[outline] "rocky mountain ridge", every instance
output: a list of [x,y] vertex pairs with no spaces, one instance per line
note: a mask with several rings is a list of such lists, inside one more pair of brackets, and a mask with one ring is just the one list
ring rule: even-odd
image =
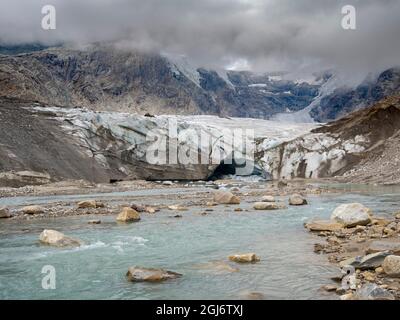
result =
[[192,70],[181,63],[158,54],[122,51],[110,48],[99,48],[84,50],[75,50],[63,48],[52,48],[39,51],[14,55],[0,55],[0,96],[38,102],[44,104],[71,107],[85,107],[95,110],[103,110],[121,112],[163,114],[209,114],[223,116],[265,118],[280,112],[291,112],[303,109],[313,100],[318,93],[319,85],[280,80],[266,75],[258,76],[250,73],[230,71],[222,75],[215,71],[199,68]]

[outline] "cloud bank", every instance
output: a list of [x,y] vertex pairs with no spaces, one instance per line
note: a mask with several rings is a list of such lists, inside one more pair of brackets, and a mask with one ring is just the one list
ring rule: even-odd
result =
[[[331,68],[353,75],[364,75],[368,72],[376,72],[395,65],[400,65],[400,0],[200,0],[2,0],[0,4],[0,44],[16,44],[35,42],[46,44],[67,43],[78,45],[102,41],[115,42],[119,47],[186,55],[198,65],[215,68],[236,64],[241,61],[255,72],[288,70],[299,73]],[[46,31],[41,29],[41,7],[48,4],[54,5],[57,11],[57,30]],[[341,7],[348,4],[355,6],[357,15],[357,30],[344,30],[341,26]]]

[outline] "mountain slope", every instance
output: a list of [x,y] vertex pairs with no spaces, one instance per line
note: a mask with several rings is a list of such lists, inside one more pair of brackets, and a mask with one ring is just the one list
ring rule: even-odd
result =
[[337,86],[334,91],[322,97],[318,104],[310,110],[310,115],[318,122],[328,122],[339,118],[353,111],[367,107],[369,107],[383,98],[398,94],[400,90],[400,68],[392,68],[382,72],[376,79],[367,79],[354,88],[350,88],[342,86]]
[[258,76],[237,72],[232,72],[222,75],[215,71],[201,68],[191,68],[166,57],[157,54],[121,51],[108,47],[96,47],[85,50],[73,50],[61,47],[11,56],[0,56],[0,97],[15,98],[51,105],[87,107],[94,110],[122,111],[143,114],[147,113],[162,114],[208,114],[224,116],[267,118],[276,113],[299,110],[307,106],[318,93],[319,85],[276,80],[266,76]]

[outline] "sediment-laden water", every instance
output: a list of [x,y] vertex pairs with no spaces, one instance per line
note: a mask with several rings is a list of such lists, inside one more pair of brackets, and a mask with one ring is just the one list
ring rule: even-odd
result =
[[[127,225],[116,224],[114,216],[101,216],[102,225],[87,225],[92,216],[83,216],[48,219],[22,220],[0,220],[0,299],[236,299],[245,298],[249,292],[261,292],[266,299],[331,299],[337,296],[324,294],[319,288],[330,283],[329,278],[339,271],[328,262],[326,257],[313,253],[313,245],[318,239],[304,230],[303,223],[315,217],[327,218],[337,205],[348,202],[360,202],[374,210],[376,214],[389,214],[399,209],[398,190],[383,189],[379,193],[370,190],[366,192],[308,196],[310,205],[275,211],[253,211],[251,203],[242,202],[241,207],[250,211],[233,212],[233,208],[223,206],[213,207],[214,211],[204,217],[200,214],[205,208],[191,206],[189,211],[181,212],[182,218],[173,218],[174,213],[168,210],[152,215],[143,214],[141,222]],[[129,283],[125,276],[128,267],[134,265],[149,267],[159,267],[182,273],[183,278],[158,284],[138,283]],[[58,230],[84,241],[85,245],[79,248],[61,249],[40,245],[37,238],[44,228]],[[229,254],[254,252],[261,257],[261,263],[246,265],[236,265],[226,260]],[[42,290],[42,267],[50,264],[56,268],[56,290]],[[237,273],[221,270],[214,261],[222,261],[240,269]],[[63,196],[55,196],[52,200],[63,200]],[[0,202],[5,203],[12,200],[2,198]]]

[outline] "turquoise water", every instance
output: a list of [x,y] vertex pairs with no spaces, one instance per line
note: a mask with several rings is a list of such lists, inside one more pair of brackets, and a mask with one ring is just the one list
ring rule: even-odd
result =
[[[246,292],[260,292],[268,299],[330,299],[336,296],[326,296],[318,289],[323,285],[330,283],[329,277],[337,273],[337,269],[327,262],[326,256],[320,256],[313,253],[313,245],[318,239],[304,230],[303,223],[313,217],[327,218],[335,207],[342,203],[358,201],[370,207],[377,213],[392,213],[400,208],[398,193],[381,193],[377,195],[348,193],[340,195],[316,196],[308,197],[311,205],[270,212],[233,212],[233,207],[218,206],[210,215],[201,216],[202,208],[192,208],[187,212],[180,212],[182,219],[171,218],[172,211],[162,211],[154,215],[144,215],[139,223],[124,225],[117,224],[112,216],[101,216],[102,225],[88,225],[87,221],[95,216],[73,217],[24,221],[0,220],[0,299],[239,299],[245,297]],[[124,278],[128,267],[135,265],[150,267],[159,267],[182,273],[183,278],[159,284],[130,283]],[[82,240],[87,244],[79,248],[71,249],[52,248],[38,244],[38,235],[44,228],[55,229]],[[261,257],[261,263],[249,265],[235,265],[226,261],[229,254],[255,252]],[[41,270],[44,265],[53,265],[56,270],[56,290],[45,290],[41,288],[42,277]],[[232,274],[203,266],[212,261],[224,261],[241,270]],[[251,203],[242,203],[241,208],[251,208]]]

